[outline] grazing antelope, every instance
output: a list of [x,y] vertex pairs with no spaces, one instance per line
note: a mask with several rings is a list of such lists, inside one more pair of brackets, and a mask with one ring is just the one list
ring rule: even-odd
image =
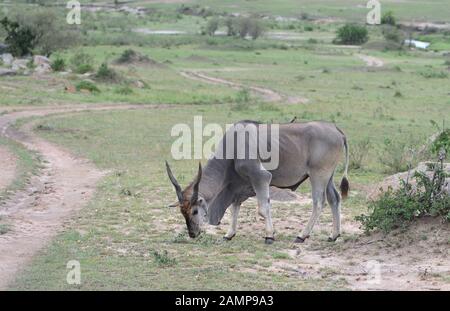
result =
[[[169,178],[175,188],[178,201],[175,205],[179,207],[185,219],[189,235],[193,239],[200,234],[203,221],[215,226],[219,224],[227,208],[231,208],[231,225],[223,239],[230,240],[236,235],[238,215],[241,203],[251,197],[256,196],[258,204],[258,213],[265,219],[265,243],[272,244],[274,240],[274,233],[272,221],[270,195],[270,186],[295,190],[308,178],[311,182],[313,206],[312,214],[306,226],[294,241],[301,244],[308,238],[323,209],[326,199],[331,207],[333,218],[333,231],[328,241],[334,241],[340,236],[341,224],[341,197],[334,186],[333,179],[336,167],[345,148],[345,167],[340,189],[343,198],[347,197],[349,186],[347,175],[349,159],[347,140],[345,134],[332,123],[320,122],[279,124],[276,144],[272,141],[266,141],[270,146],[278,145],[278,167],[267,169],[266,162],[258,154],[256,158],[238,157],[235,151],[231,157],[224,158],[217,155],[219,150],[223,156],[224,149],[228,147],[227,140],[237,135],[249,133],[245,146],[240,146],[234,141],[231,146],[249,148],[252,142],[257,145],[261,143],[257,138],[262,128],[266,129],[274,125],[261,124],[253,121],[240,121],[228,130],[218,145],[214,154],[208,161],[204,169],[200,165],[195,178],[183,191],[166,161],[166,167]],[[251,126],[253,130],[247,131]]]

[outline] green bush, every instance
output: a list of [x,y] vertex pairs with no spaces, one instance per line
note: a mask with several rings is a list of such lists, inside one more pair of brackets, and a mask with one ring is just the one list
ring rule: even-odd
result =
[[362,44],[368,41],[368,32],[366,28],[366,27],[355,24],[346,24],[338,29],[337,33],[337,37],[334,42],[342,44],[351,44],[349,45],[358,44]]
[[382,32],[383,36],[385,39],[385,40],[399,44],[403,44],[405,37],[404,33],[396,27],[388,25],[384,26],[383,25]]
[[90,55],[86,53],[82,52],[76,52],[70,61],[72,68],[75,73],[82,74],[89,72],[91,72],[94,70],[93,65],[93,57]]
[[76,87],[77,91],[86,90],[92,93],[99,93],[100,91],[96,85],[93,82],[85,80],[76,84]]
[[52,70],[56,72],[64,71],[66,66],[64,59],[63,59],[59,57],[52,61],[51,66]]
[[385,24],[392,25],[392,26],[396,25],[396,19],[393,12],[392,11],[388,11],[384,13],[381,18],[381,24]]
[[447,155],[450,155],[450,129],[444,129],[437,137],[434,141],[431,146],[431,152],[437,155],[442,150],[444,150]]
[[105,62],[100,65],[100,66],[97,71],[95,76],[96,80],[98,80],[102,82],[111,82],[115,83],[120,81],[120,77],[118,73],[114,70],[108,66],[109,65]]
[[432,78],[439,79],[444,79],[448,78],[448,73],[444,71],[435,71],[431,69],[425,69],[427,70],[420,71],[419,74],[425,78],[430,79],[434,79]]
[[125,49],[120,56],[116,61],[116,63],[121,64],[127,64],[135,62],[144,62],[149,61],[149,57],[142,55],[134,50],[132,49]]
[[176,264],[176,260],[175,259],[170,257],[167,251],[165,250],[161,252],[155,250],[152,254],[155,263],[160,266],[172,266]]
[[129,95],[133,94],[133,89],[128,86],[120,86],[122,87],[118,87],[115,91],[115,93],[122,95]]
[[416,183],[415,188],[408,182],[402,180],[400,189],[394,191],[391,187],[376,200],[369,202],[369,208],[370,214],[357,216],[356,220],[360,222],[365,232],[368,233],[374,230],[380,230],[386,233],[398,228],[404,229],[415,219],[422,216],[428,216],[441,217],[445,221],[450,222],[450,197],[445,191],[445,178],[449,176],[443,171],[443,161],[441,158],[440,163],[433,163],[431,176],[421,172],[417,172],[412,176]]

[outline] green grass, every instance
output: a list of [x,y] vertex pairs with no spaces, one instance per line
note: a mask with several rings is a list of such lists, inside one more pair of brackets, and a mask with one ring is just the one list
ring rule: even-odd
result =
[[6,189],[0,190],[0,203],[9,197],[14,192],[24,188],[28,180],[32,174],[36,173],[39,167],[39,159],[38,155],[24,148],[23,146],[8,139],[0,138],[0,145],[6,146],[15,156],[17,161],[16,171],[16,175],[11,185],[9,185]]

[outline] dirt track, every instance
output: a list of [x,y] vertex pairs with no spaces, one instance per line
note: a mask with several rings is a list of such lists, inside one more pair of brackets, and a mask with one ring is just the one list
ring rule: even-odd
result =
[[[24,145],[27,149],[35,151],[41,155],[44,167],[37,176],[33,176],[26,189],[15,194],[0,206],[0,215],[10,228],[9,232],[0,236],[0,290],[7,288],[8,283],[12,281],[15,275],[32,257],[38,251],[43,248],[62,227],[64,222],[75,212],[87,204],[94,194],[97,182],[108,172],[99,170],[86,160],[74,157],[67,151],[38,137],[32,133],[32,123],[27,124],[19,132],[11,127],[17,119],[61,113],[70,113],[88,110],[94,111],[125,109],[141,109],[149,106],[113,106],[109,105],[89,107],[80,105],[72,107],[50,108],[26,108],[0,116],[0,134]],[[0,159],[3,162],[11,159],[9,157]],[[159,106],[151,106],[155,108]]]
[[179,73],[183,76],[187,78],[212,84],[219,84],[227,86],[236,89],[248,89],[252,92],[262,97],[265,101],[272,102],[279,102],[284,101],[289,104],[306,103],[309,101],[307,98],[295,96],[291,96],[285,95],[270,89],[261,87],[253,86],[247,86],[227,80],[206,75],[206,74],[199,71],[194,71],[183,71]]

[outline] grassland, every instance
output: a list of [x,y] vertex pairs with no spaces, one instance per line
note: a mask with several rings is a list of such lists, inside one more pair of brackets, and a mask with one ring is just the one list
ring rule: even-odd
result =
[[[137,1],[129,5],[151,7],[163,14],[143,19],[117,13],[88,15],[82,46],[53,54],[52,59],[60,57],[68,63],[79,51],[93,56],[95,69],[105,61],[125,79],[120,83],[95,82],[100,93],[69,92],[65,89],[87,78],[73,73],[32,76],[1,77],[0,105],[17,107],[71,104],[169,104],[157,110],[90,112],[38,119],[37,134],[67,148],[76,155],[89,159],[100,168],[112,172],[99,184],[95,199],[71,221],[49,247],[36,256],[34,260],[18,277],[11,289],[73,289],[96,290],[119,289],[195,290],[200,289],[296,289],[346,289],[350,286],[340,271],[311,264],[302,258],[302,252],[337,252],[348,249],[350,243],[361,238],[353,217],[366,211],[366,193],[387,174],[382,159],[395,155],[384,149],[386,139],[420,145],[436,131],[430,120],[440,123],[450,114],[449,77],[437,75],[448,70],[442,51],[448,50],[446,34],[432,35],[433,45],[439,52],[395,51],[332,45],[336,24],[314,25],[311,32],[304,29],[313,22],[297,20],[293,29],[282,22],[274,24],[272,31],[281,31],[301,37],[294,40],[274,39],[269,36],[253,41],[218,36],[210,37],[196,34],[205,22],[201,16],[177,16],[176,10],[180,4],[152,3]],[[164,171],[163,160],[170,160],[171,128],[176,123],[192,124],[194,115],[203,115],[204,124],[212,122],[224,125],[242,119],[254,119],[267,122],[287,122],[297,115],[298,121],[325,120],[334,122],[347,133],[351,148],[367,138],[370,142],[363,168],[350,171],[352,190],[350,199],[344,203],[344,236],[335,246],[325,242],[331,227],[331,213],[326,209],[309,244],[301,248],[292,245],[292,241],[309,217],[310,205],[274,203],[274,218],[277,242],[268,248],[262,241],[263,222],[255,219],[255,201],[246,203],[241,213],[239,234],[231,243],[220,240],[227,228],[228,214],[220,227],[213,228],[196,240],[188,239],[181,213],[166,207],[176,197]],[[187,1],[185,5],[208,5],[218,12],[254,12],[272,15],[297,16],[304,12],[316,17],[330,17],[353,21],[364,17],[367,10],[361,1],[271,1],[199,1]],[[300,96],[310,100],[305,104],[290,104],[286,101],[266,102],[255,93],[244,103],[240,101],[240,91],[223,85],[192,80],[180,75],[184,71],[196,71],[243,85],[265,87],[287,96]],[[411,2],[386,1],[382,3],[403,20],[445,21],[449,17],[447,1]],[[180,183],[186,184],[195,173],[195,161],[171,161]],[[74,287],[66,283],[66,263],[73,258],[81,262],[82,284]],[[113,62],[127,49],[132,49],[150,58],[153,62],[118,65]],[[135,28],[186,30],[186,34],[174,36],[154,36],[135,33]],[[370,67],[360,58],[361,54],[379,58],[385,65],[379,68]],[[382,40],[379,29],[371,28],[371,41]],[[142,81],[145,87],[136,87],[136,81]],[[23,155],[30,171],[29,156]],[[305,184],[300,191],[307,193],[309,189]],[[132,91],[123,92],[124,86]]]

